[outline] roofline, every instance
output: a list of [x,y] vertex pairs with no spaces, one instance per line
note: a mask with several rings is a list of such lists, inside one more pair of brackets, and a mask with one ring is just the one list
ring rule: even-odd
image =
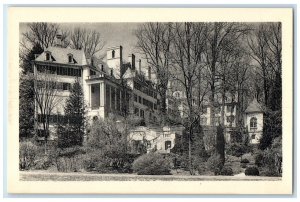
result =
[[124,48],[120,45],[118,46],[112,46],[107,48],[106,50],[111,50],[117,48],[123,49],[121,48]]
[[259,112],[263,113],[264,111],[263,110],[259,111],[255,110],[256,111],[250,111],[246,112],[248,111],[243,112],[247,114],[251,113],[255,113]]
[[87,65],[70,64],[68,63],[58,63],[54,62],[42,61],[33,60],[30,62],[35,63],[39,64],[38,63],[53,65],[58,65],[71,66],[82,67]]

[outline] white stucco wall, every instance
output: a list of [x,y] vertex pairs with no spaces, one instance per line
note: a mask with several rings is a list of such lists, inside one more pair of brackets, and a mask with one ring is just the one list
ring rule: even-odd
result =
[[[262,135],[263,129],[263,113],[261,112],[255,112],[253,113],[249,113],[245,115],[245,127],[247,127],[249,136],[249,140],[251,144],[255,144],[259,143],[260,140]],[[257,127],[255,128],[251,128],[250,125],[250,121],[252,117],[258,118],[257,119]]]

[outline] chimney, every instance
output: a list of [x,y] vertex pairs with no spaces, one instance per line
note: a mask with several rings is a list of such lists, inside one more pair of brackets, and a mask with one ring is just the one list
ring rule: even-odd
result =
[[94,61],[92,56],[91,59],[91,66],[94,66]]
[[59,32],[57,35],[56,33],[56,46],[61,47],[62,45],[62,36]]
[[151,80],[151,68],[152,67],[148,66],[148,79]]
[[135,70],[135,56],[136,55],[132,54],[130,55],[129,55],[128,59],[131,65],[131,69],[134,70]]
[[141,74],[142,73],[141,68],[141,59],[139,59],[139,73]]

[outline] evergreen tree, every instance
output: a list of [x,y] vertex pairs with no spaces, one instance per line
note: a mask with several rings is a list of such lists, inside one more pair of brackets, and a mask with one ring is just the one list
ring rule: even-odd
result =
[[33,72],[31,61],[35,59],[35,54],[40,54],[44,51],[43,50],[39,45],[34,45],[30,52],[23,56],[21,56],[21,66],[22,70],[20,74],[19,91],[19,137],[22,138],[29,138],[33,137],[34,133],[34,82],[28,75]]
[[271,147],[272,144],[274,139],[282,136],[282,115],[281,110],[277,111],[270,111],[265,113],[264,116],[264,120],[263,133],[262,137],[258,146],[259,149],[264,150],[267,148]]
[[83,92],[81,85],[78,78],[77,77],[75,82],[72,86],[70,90],[70,95],[66,101],[66,105],[64,110],[65,114],[65,122],[66,122],[64,126],[60,124],[59,123],[58,130],[58,146],[61,148],[65,148],[75,146],[82,146],[84,137],[86,117],[85,116],[85,106]]
[[218,155],[219,153],[221,163],[222,163],[223,166],[225,162],[225,142],[224,133],[223,135],[224,130],[222,126],[220,124],[217,128],[216,145],[216,151]]

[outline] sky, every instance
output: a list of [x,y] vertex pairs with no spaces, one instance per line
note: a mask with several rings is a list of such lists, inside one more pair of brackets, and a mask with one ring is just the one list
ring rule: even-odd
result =
[[[139,23],[59,23],[62,29],[69,29],[71,30],[76,27],[91,29],[93,29],[101,33],[102,36],[105,42],[106,42],[104,48],[97,54],[101,55],[106,54],[106,50],[108,47],[119,46],[119,45],[123,46],[123,55],[125,60],[127,60],[129,54],[133,53],[137,55],[137,58],[140,57],[135,47],[137,40],[133,33],[136,28],[138,27]],[[22,37],[22,33],[27,32],[28,28],[26,23],[21,23],[20,26],[20,37]]]

